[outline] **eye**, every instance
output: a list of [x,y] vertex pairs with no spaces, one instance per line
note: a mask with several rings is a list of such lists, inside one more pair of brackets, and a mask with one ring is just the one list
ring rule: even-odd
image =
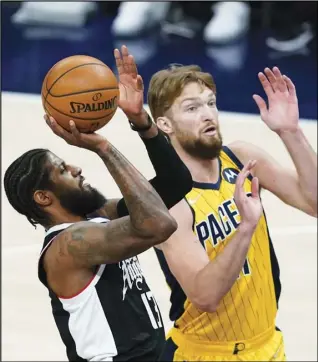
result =
[[60,173],[62,174],[66,171],[66,167],[65,164],[61,164],[60,167]]
[[195,106],[191,106],[187,108],[187,112],[193,112],[198,109],[197,108],[196,106]]
[[215,105],[215,101],[213,100],[214,101],[209,101],[208,105],[211,107],[214,107]]

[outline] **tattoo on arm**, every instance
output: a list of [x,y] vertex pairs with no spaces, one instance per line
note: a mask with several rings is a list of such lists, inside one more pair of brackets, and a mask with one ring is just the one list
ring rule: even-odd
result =
[[59,261],[63,261],[70,267],[88,267],[108,263],[113,263],[134,256],[167,239],[176,230],[177,225],[160,197],[148,181],[129,163],[124,156],[111,145],[99,153],[99,154],[122,192],[130,215],[101,224],[85,221],[76,223],[59,234],[55,243],[58,249],[57,254]]
[[116,148],[111,145],[109,145],[105,151],[101,151],[99,154],[121,191],[124,197],[130,215],[130,219],[133,226],[142,233],[153,232],[154,223],[158,224],[157,228],[159,228],[162,222],[166,225],[168,218],[170,223],[173,221],[166,207],[158,194],[145,177],[142,176],[139,172]]
[[166,239],[168,237],[161,235],[159,230],[157,234],[147,236],[138,234],[132,225],[129,216],[127,216],[102,224],[98,224],[91,222],[81,222],[81,225],[75,224],[61,233],[57,238],[55,244],[57,248],[57,258],[60,264],[62,260],[63,266],[74,268],[90,267],[102,264],[113,263],[134,256],[163,241],[162,238]]

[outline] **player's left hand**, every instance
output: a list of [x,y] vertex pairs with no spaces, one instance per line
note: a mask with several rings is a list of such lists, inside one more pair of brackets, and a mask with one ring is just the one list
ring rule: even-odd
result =
[[259,96],[254,94],[253,97],[260,111],[261,118],[271,130],[277,133],[286,132],[292,132],[297,130],[299,125],[299,114],[298,101],[295,87],[291,79],[286,76],[281,74],[279,68],[275,67],[271,70],[265,67],[264,73],[258,73],[258,77],[268,98],[268,108],[264,99]]
[[[137,120],[142,119],[143,112],[143,93],[144,89],[142,77],[138,73],[137,67],[133,56],[129,52],[127,47],[124,44],[121,48],[121,51],[117,49],[114,50],[114,55],[118,72],[119,80],[120,99],[119,100],[118,105],[123,111],[125,113],[129,120],[133,121]],[[145,124],[141,124],[138,126],[142,126]]]

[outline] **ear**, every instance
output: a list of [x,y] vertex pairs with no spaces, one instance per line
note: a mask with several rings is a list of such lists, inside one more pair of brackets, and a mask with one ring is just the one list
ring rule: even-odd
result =
[[51,192],[42,190],[36,190],[33,196],[34,201],[40,206],[46,207],[44,206],[50,206],[53,202],[53,196]]
[[171,120],[167,117],[159,117],[157,120],[156,125],[157,123],[158,128],[168,135],[173,133],[173,126]]

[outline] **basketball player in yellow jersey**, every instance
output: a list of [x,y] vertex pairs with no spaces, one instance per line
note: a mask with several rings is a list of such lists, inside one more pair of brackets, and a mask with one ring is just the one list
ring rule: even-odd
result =
[[[170,139],[171,143],[192,174],[194,182],[192,191],[178,204],[169,210],[178,222],[178,230],[156,250],[157,255],[171,292],[171,304],[170,317],[175,326],[168,333],[166,346],[161,358],[164,361],[233,361],[237,360],[254,361],[278,361],[285,360],[283,337],[275,323],[280,293],[279,269],[263,210],[257,214],[257,181],[252,181],[254,176],[261,187],[273,193],[284,202],[317,218],[317,156],[299,126],[298,102],[294,85],[288,77],[282,75],[278,68],[268,69],[258,75],[268,99],[268,108],[261,96],[253,96],[260,110],[261,117],[268,127],[279,136],[293,160],[295,168],[290,170],[280,165],[265,151],[252,144],[237,141],[224,147],[219,127],[215,85],[211,75],[203,72],[196,66],[173,66],[155,74],[150,82],[148,101],[153,116],[158,125]],[[243,186],[245,191],[244,197],[239,193]],[[245,179],[248,170],[252,174]],[[248,161],[256,160],[255,166]]]

